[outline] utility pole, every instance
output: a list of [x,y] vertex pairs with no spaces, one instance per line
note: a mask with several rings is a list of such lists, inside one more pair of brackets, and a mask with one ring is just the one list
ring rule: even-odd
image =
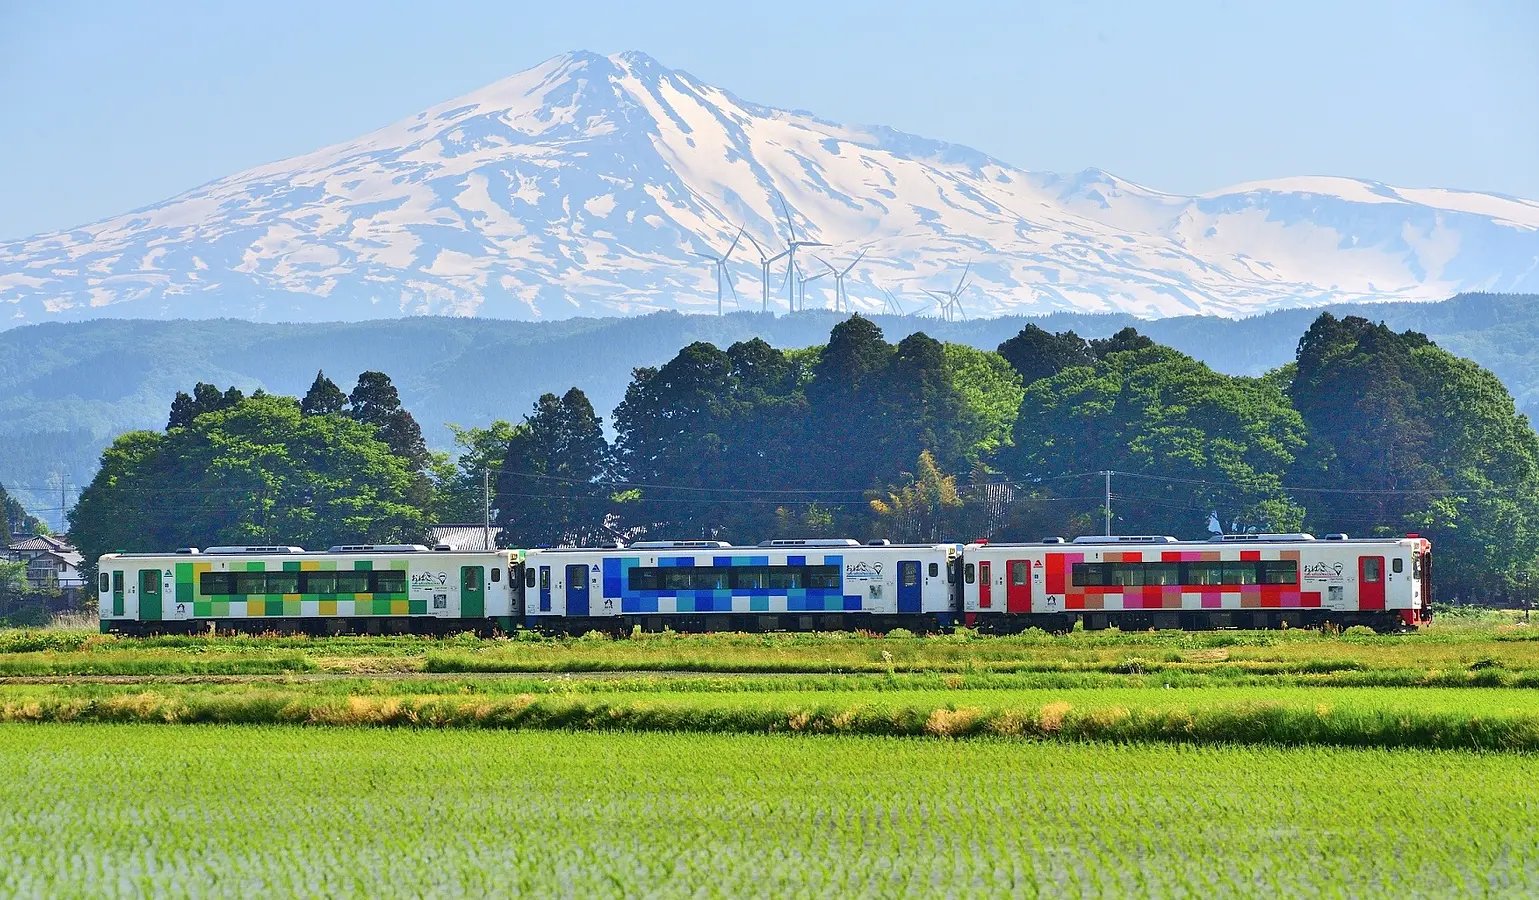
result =
[[1102,474],[1105,476],[1105,495],[1104,516],[1105,528],[1104,533],[1107,537],[1111,536],[1112,511],[1111,506],[1111,479],[1113,472],[1110,470],[1104,470]]
[[483,490],[484,512],[483,539],[483,549],[488,550],[493,549],[491,536],[490,509],[489,467],[483,466]]

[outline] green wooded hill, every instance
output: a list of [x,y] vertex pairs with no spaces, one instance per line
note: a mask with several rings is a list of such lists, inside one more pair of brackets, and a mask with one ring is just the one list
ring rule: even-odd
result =
[[[787,316],[735,313],[721,318],[661,313],[635,318],[583,319],[530,323],[483,319],[425,318],[297,325],[260,324],[234,320],[113,320],[29,326],[0,332],[0,481],[32,511],[53,524],[62,522],[60,478],[70,499],[96,472],[102,450],[115,435],[134,428],[164,428],[169,397],[199,381],[285,395],[302,395],[320,368],[344,382],[364,370],[389,371],[433,448],[448,449],[453,441],[447,423],[480,427],[496,419],[517,419],[541,394],[580,385],[602,415],[619,405],[635,367],[661,365],[693,341],[706,341],[722,347],[757,336],[782,349],[822,345],[841,316],[825,310]],[[992,350],[1031,321],[1052,332],[1072,330],[1087,338],[1105,337],[1132,323],[1155,340],[1230,374],[1257,375],[1293,360],[1299,339],[1321,310],[1301,308],[1240,320],[1193,316],[1137,323],[1131,316],[1061,314],[948,323],[928,318],[872,317],[891,342],[920,330],[942,341]],[[1503,380],[1524,412],[1539,412],[1539,296],[1471,294],[1432,304],[1394,303],[1330,307],[1338,316],[1357,315],[1426,334],[1444,348],[1486,366]]]

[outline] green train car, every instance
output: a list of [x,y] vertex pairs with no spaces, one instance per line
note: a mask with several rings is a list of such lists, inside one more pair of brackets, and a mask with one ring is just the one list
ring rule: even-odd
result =
[[135,633],[218,630],[342,633],[510,631],[522,614],[518,577],[524,553],[518,550],[460,551],[446,545],[431,549],[422,545],[352,545],[317,551],[282,546],[189,548],[170,554],[108,554],[100,557],[98,580],[102,632]]

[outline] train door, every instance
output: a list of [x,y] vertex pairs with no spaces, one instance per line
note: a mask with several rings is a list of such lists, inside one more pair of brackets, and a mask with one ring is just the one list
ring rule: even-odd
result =
[[460,574],[460,614],[462,618],[480,618],[485,616],[485,585],[484,566],[462,566]]
[[141,569],[139,573],[139,620],[144,621],[157,621],[162,619],[162,577],[159,569]]
[[979,561],[978,566],[979,604],[980,608],[992,608],[992,596],[991,563],[987,561]]
[[111,584],[111,608],[113,616],[120,617],[126,615],[125,592],[125,573],[121,570],[113,570]]
[[565,614],[569,616],[588,616],[590,608],[589,571],[587,564],[566,565],[566,599]]
[[1385,577],[1383,556],[1365,556],[1359,558],[1359,610],[1385,610]]
[[1010,560],[1006,563],[1009,576],[1006,587],[1007,611],[1011,613],[1029,613],[1031,609],[1030,561],[1026,560]]
[[920,561],[904,560],[898,562],[897,610],[899,614],[916,614],[922,612],[922,581],[920,573]]
[[541,565],[539,569],[538,579],[539,601],[539,612],[551,612],[551,567]]
[[520,620],[524,616],[526,609],[525,592],[525,579],[526,567],[522,565],[509,565],[508,572],[511,611],[511,615]]

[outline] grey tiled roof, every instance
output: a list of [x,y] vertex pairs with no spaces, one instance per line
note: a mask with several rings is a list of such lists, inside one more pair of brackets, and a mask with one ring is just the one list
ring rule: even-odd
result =
[[451,544],[457,549],[468,550],[476,550],[495,549],[501,529],[495,526],[490,530],[491,546],[487,547],[484,527],[480,524],[443,524],[429,527],[427,536],[430,544]]

